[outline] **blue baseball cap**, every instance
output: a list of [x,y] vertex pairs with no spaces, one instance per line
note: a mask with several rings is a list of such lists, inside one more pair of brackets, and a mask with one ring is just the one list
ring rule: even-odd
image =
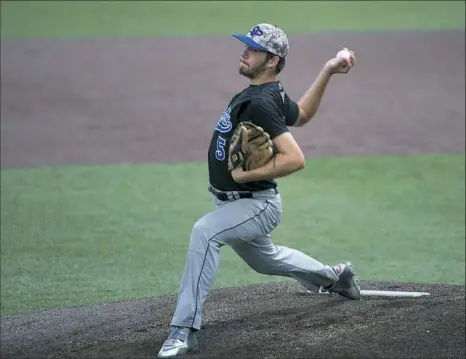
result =
[[284,31],[279,28],[275,25],[264,23],[256,25],[245,35],[241,34],[233,34],[233,36],[247,45],[259,50],[269,52],[279,57],[286,58],[289,52],[289,42],[287,36]]

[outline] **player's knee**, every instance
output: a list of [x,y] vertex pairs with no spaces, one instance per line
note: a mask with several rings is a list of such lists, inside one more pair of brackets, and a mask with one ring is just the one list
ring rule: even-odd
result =
[[210,236],[212,231],[211,226],[204,218],[201,218],[197,221],[196,221],[192,228],[191,235],[191,245],[199,245],[203,246],[207,245]]

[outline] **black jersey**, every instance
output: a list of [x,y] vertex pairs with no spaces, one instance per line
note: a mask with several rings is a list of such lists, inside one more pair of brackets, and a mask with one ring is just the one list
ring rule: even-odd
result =
[[212,137],[208,153],[209,182],[215,189],[226,191],[254,191],[275,188],[278,184],[273,180],[252,182],[239,184],[234,181],[228,169],[228,151],[230,139],[236,127],[239,122],[249,121],[263,128],[270,136],[272,140],[279,135],[288,131],[288,126],[292,126],[298,118],[299,110],[297,103],[291,100],[284,90],[280,82],[272,82],[259,85],[250,85],[242,91],[233,97],[219,119]]

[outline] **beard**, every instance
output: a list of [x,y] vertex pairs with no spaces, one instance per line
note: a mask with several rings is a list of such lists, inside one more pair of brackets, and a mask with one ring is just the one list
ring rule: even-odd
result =
[[264,61],[264,62],[254,67],[247,67],[247,65],[240,66],[239,69],[239,73],[244,76],[252,80],[258,77],[263,74],[266,70],[266,61]]

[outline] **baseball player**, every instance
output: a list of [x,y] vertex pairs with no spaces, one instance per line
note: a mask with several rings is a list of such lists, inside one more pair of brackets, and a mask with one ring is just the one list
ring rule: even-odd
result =
[[[201,329],[203,306],[216,274],[222,246],[228,245],[254,270],[261,274],[292,277],[312,292],[325,291],[338,294],[352,300],[360,300],[360,288],[353,266],[350,262],[329,266],[295,249],[274,245],[270,235],[280,222],[282,213],[281,197],[275,179],[292,174],[305,166],[305,158],[299,146],[287,128],[291,126],[300,127],[309,122],[316,113],[330,78],[335,74],[346,74],[354,64],[355,56],[353,52],[345,49],[346,56],[332,58],[325,63],[312,85],[296,103],[287,94],[277,77],[284,67],[289,50],[289,43],[286,34],[275,25],[262,23],[255,26],[245,35],[232,35],[245,44],[240,56],[239,73],[250,80],[250,84],[240,92],[234,95],[216,124],[209,148],[208,157],[209,191],[213,194],[214,210],[197,220],[192,229],[188,251],[175,309],[171,322],[170,333],[159,352],[157,357],[166,358],[181,355],[197,347],[196,333]],[[236,166],[232,169],[229,165],[233,151],[238,145],[231,143],[233,134],[238,125],[244,122],[250,122],[260,127],[267,135],[273,148],[273,159],[260,167],[248,171],[235,159]],[[234,152],[242,158],[249,155],[242,150]]]

